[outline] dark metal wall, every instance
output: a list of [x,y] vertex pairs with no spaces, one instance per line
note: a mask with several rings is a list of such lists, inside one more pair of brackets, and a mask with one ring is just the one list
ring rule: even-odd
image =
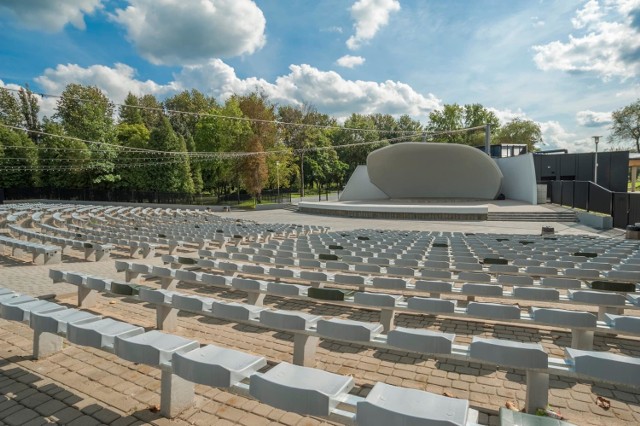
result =
[[618,192],[611,191],[591,182],[577,181],[550,181],[551,191],[551,201],[552,203],[599,213],[610,215],[613,217],[613,226],[617,228],[623,228],[630,224],[635,224],[640,223],[640,193]]
[[[568,181],[572,180],[579,181],[594,181],[594,169],[595,153],[581,153],[579,154],[534,154],[534,163],[538,183],[561,180]],[[598,153],[598,185],[615,192],[627,192],[629,151],[620,152],[604,152]]]

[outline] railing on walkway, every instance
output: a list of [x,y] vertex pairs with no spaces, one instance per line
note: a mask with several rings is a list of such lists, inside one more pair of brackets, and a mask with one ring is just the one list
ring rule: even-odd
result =
[[[194,194],[174,192],[150,191],[143,191],[120,189],[67,188],[5,188],[4,193],[4,200],[10,201],[44,199],[49,200],[122,202],[141,203],[176,204],[239,204],[248,200],[252,200],[254,196],[244,193],[233,193],[219,198]],[[291,203],[291,192],[271,190],[266,190],[262,192],[261,202],[272,203]]]
[[551,192],[551,203],[609,215],[613,217],[613,226],[619,228],[623,228],[630,224],[634,224],[640,221],[640,193],[614,192],[609,190],[589,181],[553,181],[550,186]]

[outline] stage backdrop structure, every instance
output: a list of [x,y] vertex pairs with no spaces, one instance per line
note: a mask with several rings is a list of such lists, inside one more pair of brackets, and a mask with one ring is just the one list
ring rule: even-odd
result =
[[449,199],[494,200],[500,192],[503,176],[501,169],[491,158],[478,149],[465,145],[438,143],[416,143],[411,142],[392,145],[377,150],[368,155],[366,166],[359,166],[349,180],[339,201],[356,201],[400,199]]
[[364,218],[429,220],[488,220],[490,202],[502,194],[509,200],[516,200],[535,205],[537,201],[536,173],[532,154],[527,154],[495,160],[479,149],[465,145],[442,143],[420,143],[408,142],[387,146],[368,154],[367,165],[358,166],[351,177],[337,202],[311,202],[303,201],[298,204],[298,211],[309,213]]

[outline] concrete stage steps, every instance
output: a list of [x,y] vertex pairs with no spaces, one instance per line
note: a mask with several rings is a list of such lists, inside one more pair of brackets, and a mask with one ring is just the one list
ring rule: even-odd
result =
[[538,222],[578,222],[577,217],[575,212],[569,211],[562,212],[488,212],[487,219],[489,221],[515,221]]

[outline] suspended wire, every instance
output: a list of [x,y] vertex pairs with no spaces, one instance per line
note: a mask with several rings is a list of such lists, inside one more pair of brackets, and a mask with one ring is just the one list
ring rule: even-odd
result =
[[[484,129],[485,125],[462,129],[432,132],[412,130],[389,130],[367,129],[328,125],[323,125],[304,123],[298,123],[243,117],[230,116],[205,112],[194,112],[153,107],[138,105],[129,105],[111,102],[114,106],[159,112],[161,113],[180,114],[198,117],[209,117],[241,121],[287,126],[302,127],[333,130],[344,130],[366,132],[372,132],[402,134],[419,134],[425,136],[447,134],[454,134],[460,132]],[[98,100],[70,96],[66,98],[84,102],[98,103]],[[62,99],[62,95],[58,95],[35,92],[31,92],[43,97]],[[19,93],[22,89],[5,88],[5,90]]]

